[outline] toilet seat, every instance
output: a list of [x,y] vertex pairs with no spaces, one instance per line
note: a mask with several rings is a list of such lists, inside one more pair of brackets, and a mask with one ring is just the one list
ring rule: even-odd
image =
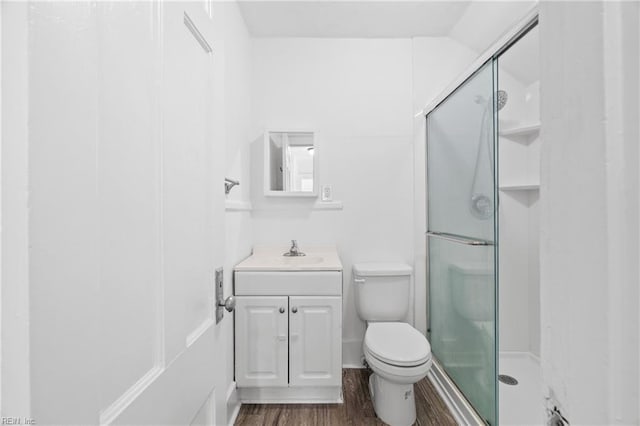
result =
[[417,382],[426,376],[432,365],[432,359],[430,358],[424,363],[420,365],[410,367],[404,366],[398,366],[387,363],[380,360],[374,356],[365,348],[364,354],[368,364],[374,373],[389,381],[394,383],[413,384]]
[[380,322],[369,324],[366,331],[364,341],[364,351],[385,364],[400,367],[414,367],[422,365],[431,360],[431,354],[429,342],[423,335],[410,325],[406,323],[396,322]]

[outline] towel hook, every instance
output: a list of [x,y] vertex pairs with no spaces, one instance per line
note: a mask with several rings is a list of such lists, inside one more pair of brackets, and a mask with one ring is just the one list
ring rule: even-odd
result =
[[225,183],[224,181],[225,190],[225,194],[229,194],[231,189],[235,186],[238,185],[240,185],[240,182],[236,180],[228,178],[225,177]]

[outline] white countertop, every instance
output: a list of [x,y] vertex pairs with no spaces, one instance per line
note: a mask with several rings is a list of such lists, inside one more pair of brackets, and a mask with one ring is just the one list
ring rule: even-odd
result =
[[254,247],[252,255],[234,267],[234,271],[342,271],[342,265],[335,246],[312,247],[300,246],[299,251],[305,253],[305,256],[293,257],[282,256],[284,253],[289,251],[290,246],[258,246]]

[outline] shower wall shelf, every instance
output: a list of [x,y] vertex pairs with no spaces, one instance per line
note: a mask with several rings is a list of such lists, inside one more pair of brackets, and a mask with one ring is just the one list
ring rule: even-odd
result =
[[539,184],[508,184],[504,185],[500,185],[499,187],[500,191],[530,191],[539,190],[540,186]]
[[528,138],[529,141],[531,141],[531,136],[536,136],[539,132],[541,127],[541,123],[533,123],[512,128],[508,129],[504,129],[499,131],[499,135],[503,137],[512,139],[515,138]]

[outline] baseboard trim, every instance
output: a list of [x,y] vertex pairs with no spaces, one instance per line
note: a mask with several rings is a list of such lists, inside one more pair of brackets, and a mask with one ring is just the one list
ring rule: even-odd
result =
[[459,425],[479,426],[486,425],[483,420],[469,403],[461,392],[449,377],[436,359],[433,359],[433,364],[427,376],[431,383],[432,383]]
[[343,369],[362,369],[366,368],[364,365],[360,364],[352,364],[348,363],[350,364],[343,364]]
[[342,386],[332,386],[330,387],[274,387],[252,388],[238,388],[238,395],[241,403],[256,404],[330,404],[343,403]]
[[362,360],[364,355],[362,349],[363,340],[359,338],[348,338],[343,340],[342,345],[342,351],[343,367],[348,368],[363,368]]

